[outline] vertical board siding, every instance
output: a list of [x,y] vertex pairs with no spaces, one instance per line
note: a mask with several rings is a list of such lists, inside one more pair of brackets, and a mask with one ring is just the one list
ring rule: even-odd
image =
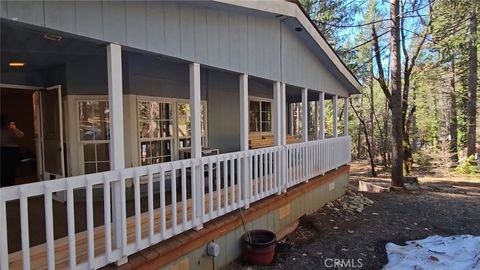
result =
[[229,14],[228,18],[229,32],[229,38],[228,43],[230,44],[228,48],[229,63],[231,67],[237,70],[241,70],[241,65],[240,63],[241,59],[240,54],[241,56],[241,48],[244,48],[241,42],[246,41],[241,38],[242,34],[240,30],[240,16],[235,14]]
[[282,80],[290,84],[301,86],[311,89],[324,91],[328,93],[343,96],[348,95],[347,89],[339,82],[321,62],[320,60],[290,28],[282,24]]
[[17,18],[17,20],[23,22],[40,26],[45,26],[44,11],[44,5],[43,1],[15,1],[11,0],[7,2],[7,18],[14,19],[12,18]]
[[329,71],[329,67],[306,45],[305,40],[311,39],[305,31],[299,32],[292,30],[296,20],[292,19],[282,23],[274,15],[250,14],[193,5],[188,2],[138,1],[20,1],[2,1],[2,17],[19,19],[18,21],[73,33],[89,37],[184,59],[219,68],[247,74],[314,90],[320,90],[345,97],[347,91],[343,84]]
[[71,1],[44,1],[45,23],[45,27],[61,30],[62,31],[76,33],[75,6],[75,2]]
[[220,41],[219,34],[219,27],[218,12],[208,9],[206,14],[207,28],[206,37],[207,35],[207,62],[218,66],[219,58]]
[[195,46],[194,23],[194,10],[191,6],[185,5],[180,5],[180,39],[181,43],[180,45],[181,53],[181,57],[187,59],[193,59],[195,56]]
[[143,49],[147,49],[147,24],[146,19],[147,21],[145,2],[141,1],[126,1],[126,31],[127,45],[133,47]]
[[194,13],[194,29],[195,51],[195,55],[194,59],[199,62],[207,62],[207,46],[208,48],[207,39],[207,30],[206,9],[195,8]]
[[165,42],[165,53],[172,56],[180,57],[180,12],[179,5],[176,3],[167,2],[164,4],[165,10],[164,14],[165,36],[164,35]]
[[102,1],[103,9],[102,7],[103,27],[103,34],[104,40],[120,44],[127,44],[126,39],[126,11],[125,2],[121,1]]
[[75,1],[75,11],[76,29],[78,34],[98,39],[103,39],[103,25],[102,6],[102,2],[92,1]]
[[146,1],[147,19],[146,17],[147,25],[147,50],[154,52],[160,52],[164,50],[165,46],[165,41],[164,37],[165,33],[164,16],[164,6],[163,2],[151,1]]
[[230,38],[230,31],[229,14],[222,12],[220,12],[218,17],[219,37],[219,56],[218,65],[221,66],[231,66],[230,61],[230,45],[231,47]]

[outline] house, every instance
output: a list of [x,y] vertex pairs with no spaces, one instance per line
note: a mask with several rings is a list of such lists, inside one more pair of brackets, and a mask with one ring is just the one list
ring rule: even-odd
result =
[[[351,140],[348,134],[348,97],[359,92],[361,85],[322,36],[295,1],[74,1],[11,1],[1,0],[1,109],[26,135],[18,142],[23,156],[17,172],[16,185],[0,188],[0,269],[45,269],[123,267],[189,269],[222,267],[240,255],[243,230],[237,209],[244,209],[246,229],[267,228],[281,235],[289,231],[301,215],[310,213],[344,193],[348,180]],[[212,258],[205,253],[205,246],[213,240],[220,245],[220,256]]]

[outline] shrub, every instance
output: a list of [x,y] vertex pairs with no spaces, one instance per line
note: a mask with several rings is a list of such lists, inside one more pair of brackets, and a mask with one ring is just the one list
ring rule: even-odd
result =
[[455,172],[459,174],[473,176],[480,176],[480,170],[478,169],[477,162],[474,155],[471,155],[460,162],[459,166],[455,167]]
[[429,166],[431,161],[431,157],[427,154],[422,151],[418,151],[413,154],[413,158],[414,162],[421,166]]

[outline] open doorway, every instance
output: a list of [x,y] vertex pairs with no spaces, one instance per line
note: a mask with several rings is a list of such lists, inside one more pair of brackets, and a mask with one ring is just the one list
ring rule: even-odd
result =
[[6,117],[7,123],[13,123],[17,128],[23,132],[23,138],[14,138],[14,144],[18,145],[20,153],[20,160],[16,169],[14,185],[22,184],[45,180],[60,178],[65,176],[65,166],[63,136],[63,124],[61,102],[61,86],[56,86],[44,89],[34,87],[0,84],[0,109],[2,114]]
[[34,115],[33,96],[34,92],[30,89],[24,89],[5,87],[0,87],[0,98],[1,102],[0,106],[2,114],[6,117],[7,123],[15,123],[16,127],[24,133],[24,138],[15,138],[15,143],[19,146],[20,152],[20,161],[17,167],[15,180],[15,184],[20,184],[38,181],[40,177],[37,167],[37,151],[36,147]]

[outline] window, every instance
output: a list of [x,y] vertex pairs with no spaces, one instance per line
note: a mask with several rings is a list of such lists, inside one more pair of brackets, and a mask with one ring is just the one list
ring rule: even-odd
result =
[[89,100],[87,101],[78,101],[79,136],[80,140],[81,148],[83,152],[83,161],[84,173],[86,174],[104,171],[108,171],[110,169],[109,158],[109,141],[110,137],[109,130],[109,114],[108,101],[102,100]]
[[302,135],[302,121],[303,117],[302,112],[302,105],[301,101],[296,103],[290,103],[290,135],[296,136],[298,135]]
[[308,123],[309,132],[308,130],[309,137],[309,140],[317,139],[318,127],[317,123],[318,121],[318,101],[309,101]]
[[[177,107],[178,142],[178,148],[179,150],[191,148],[191,122],[190,103],[178,102],[176,107]],[[206,123],[205,119],[206,119],[205,103],[202,102],[201,107],[201,143],[202,147],[206,147]]]
[[249,105],[249,128],[250,132],[272,133],[272,102],[270,101],[254,100],[250,100]]
[[[141,165],[155,164],[174,160],[185,157],[181,151],[187,151],[191,146],[191,121],[190,106],[188,102],[183,100],[167,99],[169,101],[163,100],[138,100],[138,128],[140,144],[140,161]],[[206,147],[206,103],[202,101],[201,108],[201,138],[202,146]]]
[[172,157],[173,129],[173,104],[168,102],[146,101],[138,101],[138,127],[140,142],[140,153],[141,165],[145,165],[171,161]]

